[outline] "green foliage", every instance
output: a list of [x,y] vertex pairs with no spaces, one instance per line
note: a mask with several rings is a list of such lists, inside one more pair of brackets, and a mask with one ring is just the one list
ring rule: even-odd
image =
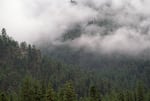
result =
[[[112,59],[104,57],[98,58],[94,58],[91,54],[85,53],[87,54],[82,54],[82,49],[79,51],[73,51],[68,48],[63,46],[58,48],[59,47],[55,47],[59,50],[54,52],[54,54],[50,54],[52,57],[48,57],[42,54],[40,50],[39,50],[33,45],[29,45],[25,42],[21,42],[20,44],[7,35],[6,29],[2,29],[0,37],[0,90],[5,93],[0,93],[0,101],[150,101],[150,93],[149,89],[150,85],[150,61],[146,59],[143,61],[136,59],[132,60],[126,57],[122,58],[115,56],[119,59]],[[61,61],[61,62],[57,60],[60,56],[65,61]],[[139,82],[136,88],[136,81],[142,81],[143,83]],[[75,36],[68,36],[67,34],[66,38],[72,38]],[[53,55],[57,55],[58,58],[53,59]],[[96,61],[101,61],[98,65]],[[92,59],[89,63],[88,59]],[[48,85],[49,81],[52,83]],[[82,68],[83,65],[86,68]],[[67,82],[71,80],[73,82]],[[77,31],[73,31],[74,33]],[[82,66],[80,67],[76,65]],[[92,69],[90,67],[91,65]]]
[[90,101],[101,101],[100,95],[97,90],[95,86],[92,86],[90,89]]
[[56,101],[55,93],[51,85],[52,84],[49,84],[46,92],[46,101]]
[[0,96],[0,101],[8,101],[8,99],[5,93],[1,93]]
[[137,101],[144,101],[144,87],[142,83],[143,82],[138,82],[137,89]]
[[32,101],[33,99],[33,93],[32,86],[32,82],[31,78],[27,77],[26,77],[23,82],[22,86],[21,87],[21,93],[20,91],[21,96],[20,100],[23,101]]
[[150,90],[146,95],[146,99],[144,100],[149,101],[150,101]]
[[132,93],[130,91],[126,91],[125,96],[125,100],[128,101],[134,101]]
[[67,82],[65,85],[64,90],[64,99],[63,97],[64,101],[76,101],[76,95],[75,90],[71,82]]
[[119,92],[118,95],[118,101],[125,101],[124,93],[123,92]]

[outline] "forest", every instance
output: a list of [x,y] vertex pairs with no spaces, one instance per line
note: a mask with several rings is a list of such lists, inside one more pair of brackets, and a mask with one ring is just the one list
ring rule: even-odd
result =
[[[68,55],[65,51],[60,53],[59,51],[54,51],[50,53],[46,52],[45,48],[38,48],[34,45],[29,44],[25,42],[20,42],[16,41],[11,37],[7,33],[5,28],[3,28],[0,35],[0,101],[150,101],[150,59],[139,59],[135,58],[133,59],[125,58],[121,60],[122,57],[119,58],[120,61],[116,60],[112,61],[107,58],[102,58],[102,62],[97,65],[92,65],[92,62],[88,64],[81,58],[81,61],[74,57],[78,55],[73,54],[74,58],[71,54],[67,61],[60,61]],[[65,47],[61,47],[61,50],[71,50],[64,46]],[[58,60],[58,55],[62,57]],[[90,57],[89,55],[84,58]],[[56,50],[60,50],[57,47]]]

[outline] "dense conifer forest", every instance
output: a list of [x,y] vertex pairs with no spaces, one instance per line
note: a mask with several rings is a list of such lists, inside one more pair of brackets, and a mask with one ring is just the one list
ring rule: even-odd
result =
[[[109,68],[105,67],[109,65],[106,65],[101,64],[96,66],[101,66],[99,69],[97,68],[92,69],[92,65],[88,65],[88,70],[85,66],[87,65],[81,65],[75,62],[74,63],[70,62],[62,61],[56,58],[52,58],[51,55],[57,54],[57,52],[52,54],[47,53],[43,51],[42,52],[35,46],[22,41],[21,43],[16,41],[8,35],[5,28],[3,28],[0,35],[0,101],[150,101],[150,60],[148,59],[144,60],[134,59],[134,61],[129,60],[125,62],[117,62],[118,65],[114,64],[111,61]],[[73,56],[72,60],[69,57],[70,61],[71,61],[75,60]]]

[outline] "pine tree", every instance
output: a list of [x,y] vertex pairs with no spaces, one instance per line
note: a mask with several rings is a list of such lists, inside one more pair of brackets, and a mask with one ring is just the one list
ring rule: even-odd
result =
[[7,33],[6,34],[6,30],[7,29],[3,28],[1,34],[2,32],[2,36],[5,37],[6,37]]
[[144,101],[144,87],[142,83],[143,82],[138,82],[137,89],[137,101]]
[[26,77],[23,82],[22,87],[21,85],[20,99],[22,101],[32,101],[33,100],[33,96],[32,98],[33,94],[32,87],[32,82],[31,84],[32,79],[30,77]]
[[119,92],[118,97],[118,101],[125,101],[124,98],[124,93],[123,92]]
[[1,93],[0,96],[0,101],[8,101],[8,100],[5,94],[3,93]]
[[58,101],[64,101],[64,93],[65,89],[64,88],[60,88],[58,94],[58,99],[57,97]]
[[92,86],[90,89],[90,101],[101,101],[100,94],[98,94],[98,92],[95,86]]
[[146,95],[145,93],[145,101],[150,101],[150,91],[148,91]]
[[46,85],[45,81],[42,81],[41,84],[41,93],[42,95],[41,94],[42,101],[46,101]]
[[31,101],[42,101],[42,91],[40,85],[38,81],[35,81],[33,85],[33,89],[32,87],[33,91],[32,89],[33,93],[33,100]]
[[46,101],[55,101],[55,93],[50,83],[48,86],[48,88],[46,92]]
[[27,43],[25,42],[21,42],[20,45],[20,49],[21,47],[22,51],[26,51],[27,47]]
[[126,101],[134,101],[134,100],[132,92],[128,91],[126,91],[126,97],[125,95]]
[[136,92],[135,90],[133,93],[133,101],[137,101]]
[[64,94],[64,101],[76,101],[76,95],[75,91],[71,82],[67,82],[65,85],[64,91],[65,89]]

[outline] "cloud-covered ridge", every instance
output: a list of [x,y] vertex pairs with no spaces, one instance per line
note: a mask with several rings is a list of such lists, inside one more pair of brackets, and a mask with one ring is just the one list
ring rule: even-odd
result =
[[[138,54],[150,48],[150,9],[149,4],[150,6],[150,0],[73,0],[76,2],[71,4],[70,0],[28,0],[24,1],[20,0],[0,0],[0,9],[1,13],[0,20],[1,24],[0,27],[6,27],[13,36],[19,40],[25,40],[34,42],[41,39],[47,42],[51,42],[56,45],[60,45],[65,44],[75,49],[79,49],[83,47],[88,51],[104,53],[111,53],[115,52],[131,54]],[[62,40],[62,37],[71,29],[75,29],[78,24],[80,27],[80,36],[70,39]],[[77,34],[75,33],[68,33],[71,34]]]

